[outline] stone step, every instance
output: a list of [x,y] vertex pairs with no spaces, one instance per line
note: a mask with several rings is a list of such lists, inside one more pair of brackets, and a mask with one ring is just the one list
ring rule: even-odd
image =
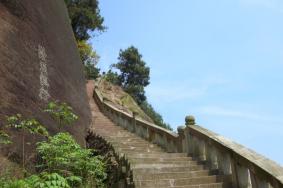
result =
[[147,180],[164,179],[169,179],[173,177],[177,179],[180,178],[189,178],[203,176],[207,176],[209,175],[209,171],[207,170],[202,170],[198,171],[182,172],[170,172],[152,173],[140,173],[134,172],[133,175],[134,179],[143,180],[141,179]]
[[192,159],[191,157],[187,157],[187,154],[185,153],[166,153],[165,152],[158,154],[154,154],[140,153],[127,155],[128,157],[137,158],[142,158],[140,157],[145,158],[171,158],[182,157],[186,157],[190,159]]
[[130,160],[134,162],[141,162],[150,163],[154,162],[152,163],[158,162],[156,163],[161,162],[172,162],[176,161],[185,162],[183,161],[188,162],[192,162],[196,164],[198,163],[196,161],[192,161],[192,159],[188,157],[178,157],[170,158],[164,157],[166,158],[160,157],[154,157],[156,158],[150,157],[129,157]]
[[159,164],[157,165],[164,164],[169,164],[184,165],[189,165],[189,166],[193,165],[197,165],[197,162],[195,161],[180,161],[176,160],[166,161],[159,161],[161,160],[157,161],[159,160],[153,161],[147,161],[147,160],[145,161],[140,159],[138,160],[134,160],[130,158],[129,157],[129,162],[133,163],[134,164],[147,164],[145,165],[154,164]]
[[155,147],[160,148],[160,147],[154,144],[152,144],[144,142],[114,142],[113,145],[127,146],[140,147]]
[[[193,185],[177,186],[166,186],[161,188],[225,188],[226,186],[225,187],[223,183],[211,183],[209,184]],[[135,188],[156,188],[156,186],[142,186],[136,185]]]
[[152,173],[171,172],[188,172],[195,171],[204,170],[204,167],[201,165],[195,165],[171,164],[131,164],[131,168],[135,171],[139,173]]
[[138,137],[128,136],[113,136],[109,135],[111,136],[104,136],[110,141],[114,141],[118,142],[119,141],[123,141],[128,142],[126,141],[130,142],[137,141],[142,141],[146,143],[147,143],[147,141],[143,139]]
[[185,178],[171,179],[173,178],[168,179],[164,179],[146,180],[134,180],[135,185],[138,187],[149,187],[147,186],[154,187],[165,187],[180,186],[195,185],[208,184],[221,182],[223,181],[225,177],[223,176],[219,176],[213,175],[215,176],[204,176],[189,178]]
[[116,148],[114,147],[116,152],[123,153],[133,153],[133,152],[137,153],[141,153],[141,152],[145,153],[149,153],[164,152],[160,149],[152,148],[146,148],[148,149],[142,148],[120,148],[116,147]]

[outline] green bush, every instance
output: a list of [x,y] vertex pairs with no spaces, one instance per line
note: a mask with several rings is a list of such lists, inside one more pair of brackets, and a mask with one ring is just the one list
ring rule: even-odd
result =
[[51,188],[49,187],[58,188],[70,188],[70,184],[66,177],[65,178],[56,173],[47,173],[45,172],[38,175],[33,175],[27,178],[23,179],[16,180],[10,179],[3,179],[5,178],[0,179],[0,187],[3,188]]
[[105,167],[100,157],[92,157],[92,150],[86,149],[81,148],[75,141],[70,134],[66,133],[58,133],[56,136],[50,137],[48,141],[45,141],[38,143],[37,150],[44,162],[41,166],[47,169],[48,172],[55,172],[65,177],[76,176],[82,177],[83,182],[88,182],[88,184],[94,184],[98,187],[104,187],[103,181],[106,179]]
[[[46,129],[35,119],[24,119],[19,113],[13,116],[7,117],[7,126],[22,132],[22,139],[23,169],[25,162],[25,133],[34,134],[38,134],[46,136],[47,140],[37,143],[37,152],[42,159],[42,163],[38,165],[40,173],[39,175],[33,175],[24,179],[14,179],[9,176],[0,177],[0,188],[51,188],[90,187],[105,188],[104,181],[106,179],[105,166],[100,156],[93,157],[93,150],[82,148],[73,138],[69,133],[59,133],[55,136],[49,137]],[[54,119],[58,121],[60,128],[64,125],[69,125],[78,118],[73,112],[71,107],[64,103],[50,102],[46,110]],[[0,129],[0,143],[4,144],[9,142],[9,136]]]
[[50,114],[52,118],[58,122],[59,126],[59,130],[61,131],[62,127],[68,125],[69,125],[74,122],[74,121],[78,119],[78,117],[77,115],[73,113],[73,111],[72,107],[71,107],[65,103],[60,103],[56,101],[54,101],[49,103],[46,109],[44,111]]
[[3,188],[34,188],[30,186],[26,181],[21,179],[22,180],[15,180],[3,178],[1,178],[0,181],[0,187]]
[[11,143],[10,136],[6,133],[4,131],[0,130],[0,144],[5,144],[3,145],[10,144]]
[[30,177],[25,179],[25,182],[29,185],[34,188],[48,188],[52,187],[57,188],[70,188],[70,186],[67,180],[63,177],[56,173],[50,173],[50,174],[45,172],[39,175],[40,176],[34,175]]

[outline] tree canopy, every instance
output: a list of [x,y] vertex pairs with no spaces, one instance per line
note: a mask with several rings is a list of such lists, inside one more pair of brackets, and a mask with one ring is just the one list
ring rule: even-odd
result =
[[119,56],[118,59],[118,63],[114,64],[113,67],[117,68],[120,72],[118,79],[119,85],[134,98],[137,102],[139,104],[140,104],[147,99],[146,98],[144,88],[146,86],[149,84],[150,76],[149,77],[150,71],[149,67],[147,67],[145,62],[142,60],[142,56],[139,52],[138,49],[133,46],[130,47],[124,50],[120,50]]
[[103,25],[104,19],[100,14],[100,12],[98,0],[65,0],[68,10],[70,19],[74,34],[77,40],[88,40],[90,37],[89,31],[96,31],[94,30],[101,32],[105,31],[106,27]]

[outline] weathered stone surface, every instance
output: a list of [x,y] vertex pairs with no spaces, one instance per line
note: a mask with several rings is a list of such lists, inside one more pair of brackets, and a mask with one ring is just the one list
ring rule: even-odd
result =
[[[71,132],[80,143],[84,145],[85,132],[91,121],[91,116],[87,98],[83,73],[83,68],[78,54],[76,45],[65,5],[63,0],[0,0],[0,124],[3,125],[5,116],[20,113],[27,117],[35,117],[42,123],[47,126],[50,133],[55,133],[58,129],[54,122],[47,114],[42,112],[49,100],[58,100],[66,102],[72,106],[79,119],[74,126],[65,129]],[[17,133],[13,133],[14,139],[17,139]],[[15,147],[21,141],[15,141]]]

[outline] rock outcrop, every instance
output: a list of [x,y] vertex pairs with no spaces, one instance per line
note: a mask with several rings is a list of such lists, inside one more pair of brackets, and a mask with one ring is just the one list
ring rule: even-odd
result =
[[[86,130],[91,121],[91,116],[85,89],[85,81],[83,73],[83,67],[78,53],[76,44],[65,4],[63,0],[0,0],[0,124],[4,125],[5,116],[20,113],[27,117],[34,117],[47,127],[51,133],[55,133],[58,129],[53,120],[43,110],[49,101],[54,100],[65,102],[72,106],[79,119],[74,125],[65,129],[72,133],[79,143],[84,144]],[[15,149],[20,142],[17,138],[17,132],[12,133],[15,147],[9,147]]]

